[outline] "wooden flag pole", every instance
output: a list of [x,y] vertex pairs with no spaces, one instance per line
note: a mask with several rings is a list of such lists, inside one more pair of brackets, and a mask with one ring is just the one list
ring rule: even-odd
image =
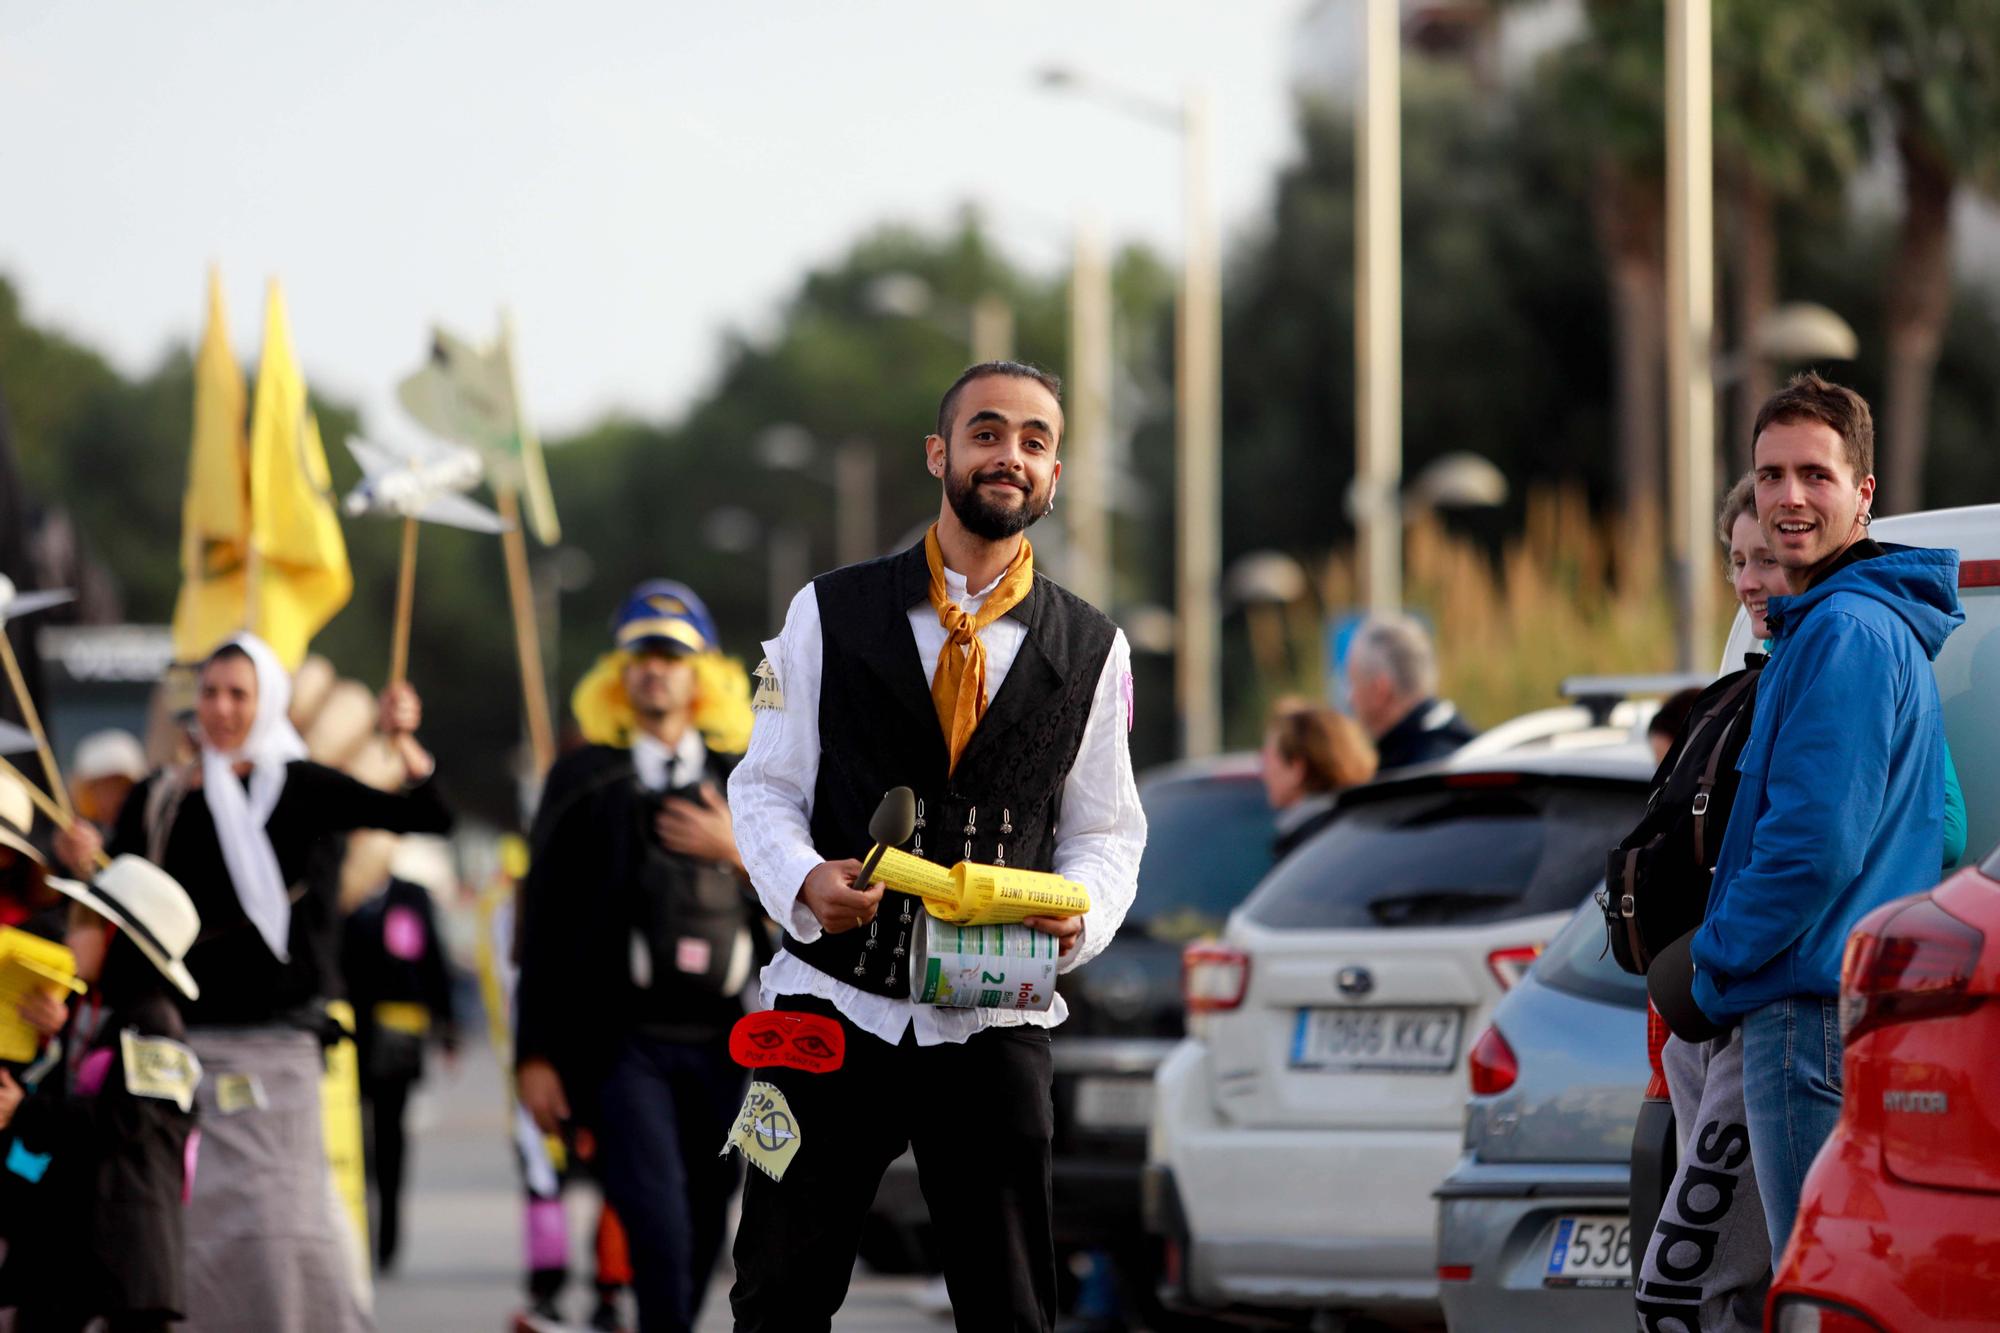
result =
[[244,566],[245,574],[245,601],[243,625],[245,631],[254,634],[259,633],[260,588],[263,569],[262,552],[253,537],[246,545]]
[[502,537],[531,748],[537,776],[545,774],[554,762],[554,743],[536,621],[532,602],[526,547],[517,492],[513,487],[496,487],[497,507],[506,524]]
[[[77,821],[73,812],[58,806],[11,763],[5,757],[0,757],[0,773],[12,777],[26,789],[32,802],[54,823],[60,828],[66,830]],[[99,868],[109,865],[109,859],[100,849],[96,858]]]
[[414,581],[418,539],[418,520],[413,516],[405,516],[404,521],[392,644],[391,668],[389,682],[391,686],[402,684],[406,678],[413,611]]
[[73,818],[66,789],[37,710],[26,684],[4,622],[0,622],[0,659],[4,659],[5,671],[22,711],[23,716],[34,738],[40,759],[52,792],[67,818]]

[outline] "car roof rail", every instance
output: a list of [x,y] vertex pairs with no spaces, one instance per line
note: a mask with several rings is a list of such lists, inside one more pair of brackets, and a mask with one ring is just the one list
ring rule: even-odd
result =
[[1665,698],[1688,688],[1703,689],[1716,678],[1711,674],[1681,672],[1648,674],[1579,676],[1565,678],[1558,689],[1562,697],[1587,710],[1597,726],[1607,725],[1616,706],[1620,703],[1635,697]]

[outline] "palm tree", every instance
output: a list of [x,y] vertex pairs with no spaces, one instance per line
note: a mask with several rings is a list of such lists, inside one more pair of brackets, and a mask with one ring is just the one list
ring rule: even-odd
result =
[[1860,161],[1861,137],[1850,113],[1856,54],[1848,33],[1834,19],[1831,0],[1797,0],[1784,4],[1743,0],[1718,0],[1714,14],[1714,137],[1725,237],[1724,259],[1729,285],[1728,319],[1741,373],[1735,385],[1731,457],[1739,470],[1750,466],[1750,430],[1759,407],[1775,388],[1775,366],[1749,351],[1750,341],[1779,300],[1777,214],[1781,204],[1812,200],[1839,206],[1846,181]]
[[1585,29],[1577,41],[1551,55],[1543,86],[1556,103],[1556,123],[1571,128],[1576,153],[1587,165],[1585,178],[1612,317],[1615,418],[1615,502],[1621,513],[1633,518],[1657,504],[1665,483],[1665,285],[1663,95],[1663,19],[1659,4],[1628,4],[1613,0],[1587,0]]
[[2000,188],[2000,0],[1842,0],[1838,6],[1866,58],[1866,87],[1874,104],[1873,129],[1892,146],[1901,174],[1901,214],[1885,294],[1887,368],[1883,417],[1882,509],[1905,510],[1921,508],[1931,391],[1952,297],[1952,210],[1960,183],[1991,193]]
[[[1625,512],[1656,502],[1664,482],[1664,281],[1665,17],[1663,0],[1586,0],[1584,33],[1552,59],[1549,84],[1589,155],[1596,227],[1613,310],[1618,416],[1619,502]],[[1851,47],[1829,13],[1834,0],[1714,0],[1714,129],[1721,208],[1730,243],[1724,247],[1732,340],[1741,346],[1778,300],[1777,208],[1785,202],[1840,192],[1858,157],[1858,138],[1843,95],[1852,83]],[[1747,356],[1737,395],[1737,460],[1748,466],[1750,419],[1773,386],[1771,366]]]

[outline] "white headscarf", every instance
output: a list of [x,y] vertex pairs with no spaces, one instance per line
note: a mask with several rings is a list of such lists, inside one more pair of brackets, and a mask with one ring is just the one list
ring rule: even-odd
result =
[[[224,861],[244,912],[276,958],[287,962],[291,903],[278,859],[265,826],[283,791],[288,762],[307,757],[306,745],[288,717],[293,682],[272,649],[258,637],[245,631],[227,641],[248,655],[257,677],[256,713],[243,744],[234,751],[220,751],[202,737],[203,784]],[[243,761],[252,764],[247,793],[232,768]]]

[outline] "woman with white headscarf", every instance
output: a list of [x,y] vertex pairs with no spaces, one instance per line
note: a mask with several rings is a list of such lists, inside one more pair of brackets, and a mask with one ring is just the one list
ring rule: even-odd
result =
[[[311,760],[287,717],[292,681],[269,646],[244,633],[219,647],[199,668],[196,713],[201,750],[197,761],[151,775],[127,799],[108,851],[144,855],[184,885],[202,917],[202,934],[185,957],[201,996],[183,1005],[189,1039],[206,1069],[199,1093],[202,1137],[187,1225],[189,1333],[345,1333],[370,1327],[345,1227],[338,1221],[320,1126],[319,1090],[325,997],[337,991],[337,877],[307,874],[314,852],[335,835],[359,828],[442,834],[452,819],[433,781],[433,758],[415,739],[422,704],[408,684],[391,687],[381,698],[379,724],[402,758],[409,781],[401,792],[383,792]],[[62,859],[84,874],[99,846],[96,832],[81,820],[57,842]]]

